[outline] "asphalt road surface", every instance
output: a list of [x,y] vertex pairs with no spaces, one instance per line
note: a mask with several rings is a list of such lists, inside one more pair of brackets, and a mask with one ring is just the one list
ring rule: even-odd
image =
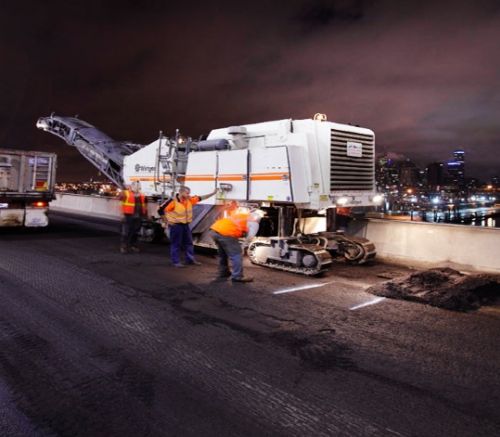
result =
[[143,245],[141,254],[120,255],[116,225],[55,215],[48,230],[0,230],[0,436],[410,436],[500,436],[500,308],[492,307],[469,313],[458,313],[408,302],[379,299],[362,291],[370,285],[408,272],[402,268],[375,263],[371,266],[353,267],[339,262],[322,278],[308,278],[246,264],[246,272],[257,280],[250,285],[215,281],[216,258],[208,253],[197,254],[203,266],[175,269],[169,266],[167,245]]

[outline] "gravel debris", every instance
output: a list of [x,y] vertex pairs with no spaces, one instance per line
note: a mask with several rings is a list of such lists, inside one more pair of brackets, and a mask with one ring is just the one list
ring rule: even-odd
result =
[[481,274],[466,275],[450,268],[434,268],[428,270],[417,272],[370,287],[366,291],[375,295],[389,298],[414,301],[450,310],[461,311],[476,310],[484,305],[491,305],[500,301],[500,276]]

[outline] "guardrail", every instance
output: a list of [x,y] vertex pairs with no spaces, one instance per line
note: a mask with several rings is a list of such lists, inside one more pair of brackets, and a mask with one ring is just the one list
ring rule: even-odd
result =
[[[500,273],[500,228],[486,228],[462,225],[440,224],[421,222],[401,221],[378,219],[368,219],[352,222],[349,229],[350,234],[364,237],[372,241],[377,247],[377,257],[390,262],[397,263],[418,267],[426,267],[447,266],[463,270],[472,270],[496,273]],[[121,216],[119,200],[115,198],[59,193],[50,205],[53,210],[109,219],[120,220]],[[155,215],[157,204],[149,204],[149,215]]]

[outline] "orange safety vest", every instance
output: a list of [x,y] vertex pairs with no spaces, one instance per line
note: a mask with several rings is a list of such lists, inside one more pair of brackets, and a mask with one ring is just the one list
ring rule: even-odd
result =
[[[121,202],[122,212],[124,214],[133,215],[135,211],[135,193],[129,190],[124,190],[123,195],[124,193],[124,197]],[[140,197],[142,214],[145,215],[147,214],[147,210],[145,197],[141,192]]]
[[227,218],[222,218],[216,221],[210,228],[221,235],[230,237],[239,238],[243,237],[248,231],[247,222],[248,222],[249,214],[241,213],[236,213]]
[[185,204],[181,202],[174,198],[173,202],[174,206],[173,210],[166,212],[167,220],[169,224],[177,224],[179,223],[184,224],[188,224],[192,222],[193,215],[192,212],[193,206],[189,198],[185,203]]

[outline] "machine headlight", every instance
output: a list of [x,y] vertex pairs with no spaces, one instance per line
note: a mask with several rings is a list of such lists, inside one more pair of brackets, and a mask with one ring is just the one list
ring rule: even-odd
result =
[[373,196],[372,201],[374,204],[378,205],[382,203],[384,199],[384,196],[380,194],[376,194],[378,195]]
[[349,198],[345,197],[341,197],[337,199],[336,202],[337,205],[345,205],[349,202]]

